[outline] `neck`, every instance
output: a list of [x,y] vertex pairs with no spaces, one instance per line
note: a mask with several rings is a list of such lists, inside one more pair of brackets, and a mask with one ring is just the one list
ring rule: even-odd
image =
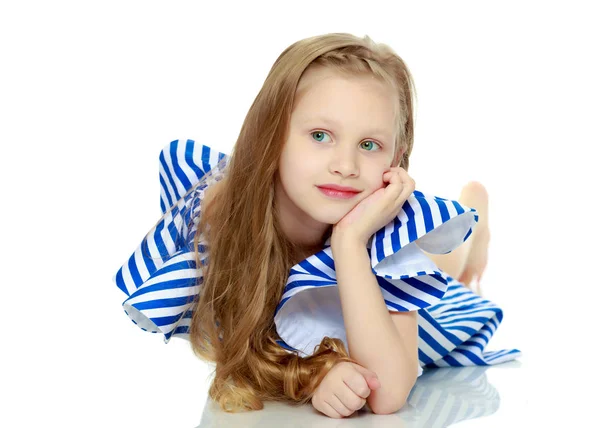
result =
[[282,189],[276,187],[275,206],[275,210],[281,230],[286,237],[294,246],[300,252],[313,254],[321,249],[325,241],[330,234],[331,230],[331,225],[317,221],[298,209],[286,196]]

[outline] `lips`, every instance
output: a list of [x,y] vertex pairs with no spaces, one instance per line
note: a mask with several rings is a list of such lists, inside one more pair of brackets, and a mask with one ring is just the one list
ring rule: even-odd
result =
[[350,193],[360,193],[360,190],[351,187],[335,185],[336,184],[328,184],[324,185],[316,186],[322,189],[332,190],[334,191]]
[[[350,199],[356,196],[360,192],[355,189],[341,186],[333,186],[327,185],[325,186],[317,186],[321,193],[331,198],[338,199]],[[346,190],[337,190],[341,188],[342,189],[351,189],[350,191]]]

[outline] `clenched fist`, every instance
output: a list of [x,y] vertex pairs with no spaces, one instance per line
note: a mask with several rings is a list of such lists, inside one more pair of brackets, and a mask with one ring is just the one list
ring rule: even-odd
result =
[[323,379],[317,388],[312,398],[312,404],[315,409],[328,416],[334,418],[343,418],[351,415],[357,410],[363,408],[366,403],[366,398],[370,395],[371,391],[380,387],[381,385],[375,373],[359,365],[350,362],[342,361],[334,366]]

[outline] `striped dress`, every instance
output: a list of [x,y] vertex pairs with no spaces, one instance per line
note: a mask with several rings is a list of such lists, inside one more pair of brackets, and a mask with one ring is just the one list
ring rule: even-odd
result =
[[[469,237],[478,219],[476,210],[462,205],[456,201],[428,195],[415,190],[405,203],[395,219],[372,236],[367,246],[372,268],[389,311],[418,311],[418,353],[421,367],[480,366],[497,364],[517,358],[521,351],[514,349],[487,351],[486,346],[502,320],[502,311],[498,306],[474,293],[463,284],[442,271],[423,253],[444,254],[453,250]],[[207,188],[224,177],[229,156],[190,140],[174,140],[161,151],[159,172],[161,188],[160,203],[163,214],[168,213],[148,233],[133,253],[118,270],[113,280],[126,295],[123,308],[128,317],[143,330],[164,335],[165,344],[173,337],[189,339],[189,327],[194,308],[194,299],[202,285],[202,268],[209,260],[206,242],[201,234],[199,245],[200,266],[196,266],[193,241],[199,220],[201,201]],[[295,350],[302,356],[310,356],[324,336],[340,338],[348,349],[331,248],[329,239],[321,251],[293,266],[274,317],[280,345],[291,352]],[[206,183],[193,187],[206,174]]]

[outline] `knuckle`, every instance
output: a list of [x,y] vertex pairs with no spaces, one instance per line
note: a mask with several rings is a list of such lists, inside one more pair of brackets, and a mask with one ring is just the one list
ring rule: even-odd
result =
[[361,374],[360,378],[356,378],[354,385],[356,385],[353,390],[354,393],[356,397],[355,398],[357,402],[362,400],[370,395],[370,389],[368,385],[364,379]]
[[368,397],[370,394],[371,389],[367,386],[369,385],[364,385],[362,389],[361,387],[360,394],[360,396],[363,397]]
[[316,408],[316,410],[317,410],[332,418],[336,418],[337,419],[341,418],[341,416],[333,407],[329,406],[323,406],[320,408]]
[[347,404],[346,406],[342,412],[341,414],[344,416],[350,416],[354,411],[354,410],[347,408]]
[[350,405],[349,407],[354,410],[357,410],[363,407],[365,400],[359,397],[354,397],[351,401]]

